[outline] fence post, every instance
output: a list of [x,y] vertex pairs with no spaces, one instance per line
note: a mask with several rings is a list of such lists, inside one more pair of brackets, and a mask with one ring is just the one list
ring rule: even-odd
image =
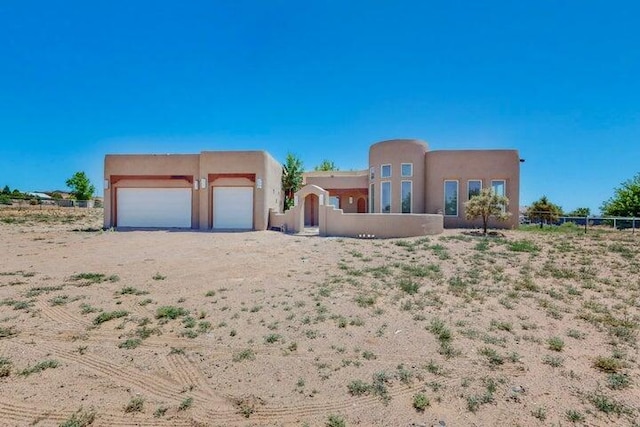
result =
[[588,226],[588,216],[585,216],[585,234],[587,234]]

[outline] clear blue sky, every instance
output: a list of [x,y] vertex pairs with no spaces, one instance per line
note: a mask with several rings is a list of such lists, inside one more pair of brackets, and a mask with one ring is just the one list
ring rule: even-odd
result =
[[368,147],[379,140],[404,137],[426,139],[432,149],[485,148],[515,148],[527,162],[522,165],[521,205],[527,204],[544,194],[567,210],[586,205],[596,212],[620,183],[640,171],[640,1],[543,0],[529,1],[378,1],[374,0],[264,1],[64,1],[1,0],[0,4],[0,184],[27,191],[63,189],[65,180],[76,171],[84,169],[102,193],[102,163],[106,153],[196,153],[204,150],[265,149],[282,162],[288,150],[298,154],[309,169],[326,157],[343,169],[367,168]]

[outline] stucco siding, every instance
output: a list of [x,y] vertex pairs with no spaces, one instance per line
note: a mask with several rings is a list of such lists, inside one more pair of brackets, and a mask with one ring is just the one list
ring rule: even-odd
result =
[[491,222],[491,227],[500,227],[515,228],[518,224],[520,165],[519,153],[515,150],[447,150],[428,152],[425,157],[426,183],[425,191],[426,207],[426,213],[444,213],[444,181],[449,180],[458,182],[458,193],[457,216],[444,216],[444,228],[479,226],[479,221],[469,221],[465,219],[464,203],[468,200],[468,181],[473,180],[481,180],[483,189],[489,187],[493,180],[504,180],[506,184],[506,195],[509,200],[508,211],[512,214],[507,222]]

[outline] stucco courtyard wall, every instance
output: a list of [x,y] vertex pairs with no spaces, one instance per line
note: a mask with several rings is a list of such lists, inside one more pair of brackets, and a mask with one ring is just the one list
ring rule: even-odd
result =
[[324,231],[320,228],[320,234],[326,236],[339,236],[352,237],[369,236],[377,238],[391,238],[408,237],[439,234],[443,232],[443,216],[435,214],[356,214],[344,213],[339,209],[335,209],[331,206],[325,206],[326,212],[326,225]]

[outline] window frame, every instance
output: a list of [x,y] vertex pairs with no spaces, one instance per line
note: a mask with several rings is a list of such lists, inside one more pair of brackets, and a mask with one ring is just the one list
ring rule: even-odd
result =
[[[411,180],[402,180],[401,182],[400,195],[400,203],[401,209],[400,209],[402,214],[409,214],[413,213],[413,181]],[[408,183],[410,187],[409,188],[409,212],[404,212],[404,201],[403,192],[404,188],[403,188],[405,183]]]
[[[392,165],[390,164],[382,164],[380,167],[380,177],[381,179],[386,178],[391,178],[392,176]],[[385,167],[389,166],[389,175],[385,175],[384,172],[383,173]]]
[[[401,163],[401,178],[408,178],[413,177],[413,163]],[[404,173],[404,169],[403,171],[404,166],[409,166],[410,168],[410,174],[406,175]]]
[[[392,211],[392,185],[391,181],[381,181],[380,185],[381,189],[380,196],[380,213],[391,213]],[[383,194],[384,194],[383,188],[385,184],[388,184],[389,194],[388,200],[389,202],[389,210],[388,212],[384,210],[383,206],[384,198]]]
[[481,193],[483,188],[483,181],[480,179],[469,179],[467,182],[467,200],[471,200],[472,197],[470,193],[470,183],[475,182],[479,182],[480,184],[479,193]]
[[[446,217],[459,217],[459,180],[454,180],[448,179],[450,180],[444,180],[443,189],[443,215]],[[456,198],[456,206],[455,204],[456,209],[455,214],[447,214],[447,183],[455,182]]]

